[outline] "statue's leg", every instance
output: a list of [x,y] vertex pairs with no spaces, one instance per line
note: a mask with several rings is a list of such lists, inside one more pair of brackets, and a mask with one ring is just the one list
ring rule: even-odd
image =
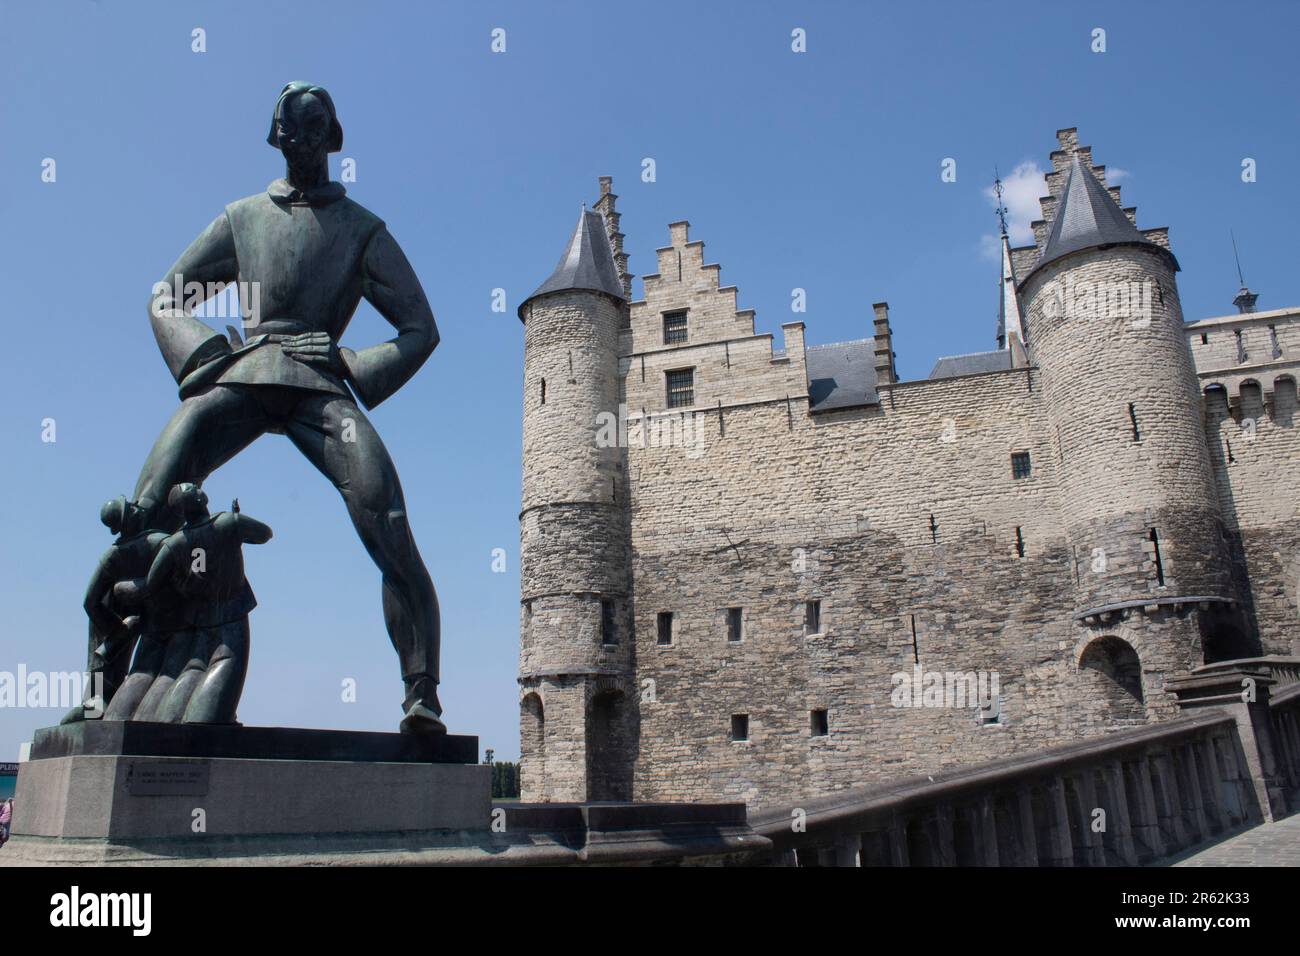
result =
[[203,684],[207,671],[208,662],[216,646],[217,640],[211,628],[201,628],[194,631],[188,649],[188,657],[158,708],[154,720],[166,723],[182,723],[194,695]]
[[383,575],[383,608],[387,630],[400,661],[406,688],[403,729],[438,732],[444,728],[436,718],[442,713],[437,694],[439,655],[439,609],[435,590],[410,531],[403,494],[394,465],[380,437],[358,406],[350,399],[324,393],[311,393],[297,404],[285,430],[296,446],[338,488],[363,544]]
[[183,718],[184,723],[209,723],[228,724],[236,722],[237,708],[247,673],[250,638],[248,617],[211,629],[215,645],[201,685],[193,693]]
[[180,526],[182,516],[169,512],[166,505],[168,493],[175,484],[187,481],[199,483],[267,430],[268,419],[253,391],[244,387],[217,385],[204,392],[183,401],[156,441],[142,468],[134,493],[135,500],[145,509],[147,527],[170,531]]
[[162,668],[166,649],[165,644],[148,635],[141,637],[130,671],[122,685],[109,703],[102,719],[108,720],[133,720],[139,706]]
[[165,706],[169,693],[191,657],[191,650],[195,642],[196,632],[191,629],[169,633],[165,642],[162,662],[158,671],[131,719],[148,722],[163,722]]

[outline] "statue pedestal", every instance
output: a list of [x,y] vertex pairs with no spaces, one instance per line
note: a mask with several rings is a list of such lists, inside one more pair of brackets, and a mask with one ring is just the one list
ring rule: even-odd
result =
[[39,730],[18,775],[10,862],[55,863],[165,862],[224,858],[252,860],[267,854],[307,857],[408,846],[417,835],[422,842],[461,844],[491,824],[491,767],[478,764],[478,737],[454,735],[426,738],[397,734],[296,729],[90,721]]

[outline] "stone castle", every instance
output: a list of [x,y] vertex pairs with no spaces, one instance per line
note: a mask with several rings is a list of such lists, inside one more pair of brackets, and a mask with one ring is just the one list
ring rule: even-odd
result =
[[782,342],[755,332],[754,317],[678,221],[635,302],[610,179],[602,178],[598,203],[583,212],[556,271],[518,308],[525,335],[520,656],[522,796],[527,801],[744,799],[752,809],[1003,757],[1178,714],[1165,682],[1207,662],[1299,653],[1300,430],[1295,427],[1300,310],[1255,311],[1255,295],[1243,287],[1234,314],[1185,323],[1174,277],[1179,268],[1165,228],[1141,229],[1073,129],[1059,130],[1033,246],[1003,245],[997,350],[940,359],[927,379],[898,380],[887,304],[877,303],[862,340],[806,346],[802,321],[782,325]]

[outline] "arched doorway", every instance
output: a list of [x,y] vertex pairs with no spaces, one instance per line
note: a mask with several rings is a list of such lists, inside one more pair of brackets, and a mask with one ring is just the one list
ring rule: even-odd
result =
[[1127,642],[1115,636],[1103,636],[1092,641],[1084,648],[1079,661],[1079,670],[1087,690],[1102,702],[1109,718],[1122,721],[1145,721],[1146,714],[1140,660],[1134,648]]
[[544,705],[536,692],[527,694],[521,701],[520,716],[520,792],[521,798],[529,800],[540,800],[543,792],[545,777],[545,728]]

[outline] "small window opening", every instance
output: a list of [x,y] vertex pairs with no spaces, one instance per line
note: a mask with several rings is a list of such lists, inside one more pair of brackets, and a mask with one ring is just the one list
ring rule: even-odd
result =
[[1149,530],[1149,539],[1152,545],[1153,551],[1153,558],[1157,579],[1157,583],[1162,587],[1165,583],[1165,579],[1158,535],[1157,531],[1154,527]]
[[1011,454],[1012,475],[1015,480],[1030,478],[1031,473],[1031,461],[1029,452],[1016,452]]
[[1271,349],[1272,357],[1276,359],[1282,356],[1282,350],[1275,325],[1270,324],[1269,327]]
[[657,644],[663,646],[673,644],[673,612],[666,611],[664,612],[659,612],[657,619]]
[[821,633],[821,606],[819,600],[811,600],[806,602],[805,607],[805,634],[812,635]]
[[1242,330],[1235,330],[1235,334],[1237,353],[1237,360],[1240,364],[1246,362],[1248,358],[1248,354],[1245,348]]
[[606,646],[618,644],[615,604],[612,600],[601,600],[601,643]]
[[733,643],[737,643],[743,640],[743,609],[738,607],[727,608],[727,641]]
[[814,709],[810,711],[810,734],[814,737],[823,737],[828,736],[829,732],[828,723],[828,712],[824,709]]
[[542,377],[540,385],[540,401],[543,406],[546,402],[546,379]]
[[1200,338],[1202,344],[1208,344],[1208,333],[1201,333]]
[[1137,417],[1134,403],[1128,403],[1128,410],[1132,431],[1133,441],[1137,442],[1141,441],[1141,434]]
[[1021,558],[1025,557],[1025,546],[1021,526],[1015,527],[1016,547],[1017,556]]
[[731,741],[747,741],[749,738],[749,718],[747,714],[736,714],[731,716],[730,720],[731,724]]

